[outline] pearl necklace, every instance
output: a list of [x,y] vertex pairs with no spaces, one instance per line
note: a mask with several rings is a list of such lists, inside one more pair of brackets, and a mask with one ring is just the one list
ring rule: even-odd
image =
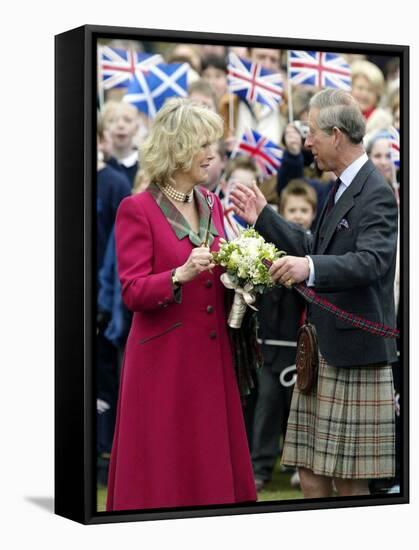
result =
[[172,185],[168,184],[165,186],[159,186],[161,191],[168,197],[176,201],[186,203],[191,203],[193,199],[193,189],[188,193],[181,192],[176,190]]

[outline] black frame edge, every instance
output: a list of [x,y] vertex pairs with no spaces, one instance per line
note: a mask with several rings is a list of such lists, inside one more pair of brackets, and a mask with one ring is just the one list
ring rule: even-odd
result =
[[403,45],[377,43],[349,42],[334,40],[302,39],[289,37],[249,35],[194,31],[124,27],[93,25],[88,24],[85,27],[88,32],[103,38],[112,38],[123,37],[127,39],[140,40],[139,36],[151,38],[155,40],[170,41],[178,42],[183,41],[190,43],[216,43],[242,45],[264,45],[268,47],[275,43],[278,47],[299,47],[312,49],[318,47],[325,51],[338,48],[342,52],[362,49],[376,54],[388,52],[390,50],[397,53],[403,52],[409,46]]
[[86,519],[84,501],[85,489],[84,438],[85,426],[84,409],[86,401],[84,375],[85,360],[83,356],[85,332],[83,309],[84,295],[84,269],[85,231],[82,223],[84,204],[84,169],[85,145],[83,131],[85,116],[85,108],[82,101],[85,84],[83,62],[85,49],[84,28],[78,28],[55,37],[55,429],[55,497],[54,510],[56,514],[84,523]]
[[401,491],[410,503],[410,478],[409,474],[410,462],[410,441],[409,437],[410,427],[410,408],[409,395],[410,373],[410,358],[409,347],[410,337],[409,308],[410,293],[409,288],[409,248],[410,240],[409,236],[410,172],[409,161],[410,155],[409,146],[410,124],[409,117],[410,95],[410,48],[406,45],[401,53],[400,74],[401,91],[400,100],[400,113],[402,129],[401,136],[401,157],[400,161],[401,171],[400,183],[401,187],[400,224],[400,263],[401,273],[400,300],[399,304],[402,308],[401,324],[400,328],[401,334],[401,360],[400,367],[402,375],[402,385],[403,399],[401,405],[402,435],[402,455],[401,460],[402,470]]

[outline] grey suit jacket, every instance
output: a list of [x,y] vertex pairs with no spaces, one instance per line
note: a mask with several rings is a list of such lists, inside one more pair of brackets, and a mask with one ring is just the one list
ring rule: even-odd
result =
[[[398,214],[396,201],[393,192],[371,162],[367,161],[330,212],[326,214],[326,205],[319,217],[317,228],[312,236],[307,235],[300,227],[286,221],[267,205],[258,217],[255,227],[265,238],[290,255],[301,256],[310,255],[313,261],[315,273],[315,291],[338,307],[373,321],[392,327],[396,326],[393,288],[395,272]],[[355,328],[314,305],[308,305],[308,319],[316,326],[320,351],[329,364],[338,367],[352,367],[376,364],[388,364],[397,360],[395,339],[386,339]]]

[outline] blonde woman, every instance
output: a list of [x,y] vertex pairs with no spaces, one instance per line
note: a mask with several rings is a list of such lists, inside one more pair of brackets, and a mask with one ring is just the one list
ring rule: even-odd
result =
[[352,95],[356,100],[366,121],[366,134],[387,127],[392,124],[392,118],[389,112],[379,106],[380,100],[385,90],[385,83],[384,76],[380,68],[373,63],[367,60],[357,60],[351,65],[352,77]]
[[123,300],[134,316],[126,348],[121,380],[117,421],[109,473],[107,510],[143,509],[232,503],[257,500],[239,395],[234,373],[231,349],[225,321],[224,290],[220,280],[220,270],[212,261],[211,252],[218,249],[220,237],[224,237],[221,205],[217,197],[209,192],[214,204],[211,224],[205,192],[198,187],[207,180],[209,167],[214,156],[212,145],[223,133],[222,119],[215,113],[186,99],[175,99],[167,102],[157,115],[150,133],[141,150],[142,167],[151,182],[146,191],[125,199],[119,208],[116,224],[116,250]]

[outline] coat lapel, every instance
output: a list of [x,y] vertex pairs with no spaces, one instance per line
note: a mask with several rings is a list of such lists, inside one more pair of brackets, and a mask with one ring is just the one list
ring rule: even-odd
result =
[[345,215],[352,207],[354,203],[354,197],[360,193],[367,178],[371,172],[375,167],[371,161],[367,161],[362,167],[350,185],[342,195],[329,213],[326,213],[327,202],[323,209],[319,223],[319,228],[316,235],[315,245],[314,249],[316,254],[323,254],[325,251],[339,223]]
[[[171,226],[178,239],[181,240],[186,237],[196,246],[200,246],[204,240],[209,216],[209,208],[203,195],[196,187],[194,190],[195,198],[197,202],[199,213],[199,235],[194,232],[185,218],[154,182],[148,186],[147,190],[153,197]],[[210,246],[215,238],[219,233],[211,220],[209,244]]]
[[[196,187],[194,191],[198,206],[199,212],[199,234],[200,244],[204,241],[209,219],[210,211],[205,197],[200,189]],[[218,236],[218,232],[215,226],[212,217],[209,231],[211,232],[208,241],[210,247],[213,242],[215,236]]]

